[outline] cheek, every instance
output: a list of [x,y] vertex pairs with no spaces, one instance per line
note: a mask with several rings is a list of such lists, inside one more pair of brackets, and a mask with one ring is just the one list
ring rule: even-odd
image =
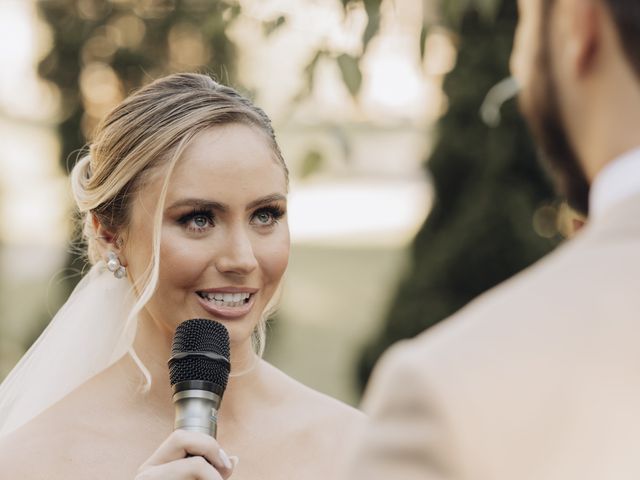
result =
[[125,247],[123,254],[127,267],[128,271],[133,283],[137,285],[141,285],[141,283],[146,276],[151,262],[152,252],[150,247],[151,243],[150,237],[144,229],[139,229],[135,237],[128,240]]
[[160,271],[161,282],[159,286],[161,289],[163,285],[184,286],[191,285],[199,276],[204,268],[206,268],[207,262],[202,248],[196,248],[188,242],[183,239],[177,238],[169,233],[164,235],[161,243],[160,258],[161,256]]
[[282,277],[287,267],[289,259],[290,247],[289,233],[287,229],[281,233],[270,238],[268,242],[262,242],[255,248],[255,254],[263,274],[265,278],[265,282],[274,283],[278,283]]

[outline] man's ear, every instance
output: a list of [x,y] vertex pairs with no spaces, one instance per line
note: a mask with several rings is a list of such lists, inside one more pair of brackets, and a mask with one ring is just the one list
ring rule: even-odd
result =
[[107,252],[111,251],[117,254],[121,263],[126,267],[126,260],[123,254],[123,240],[122,236],[115,232],[104,227],[95,214],[91,213],[91,219],[96,236],[96,241],[102,257],[106,257]]
[[598,51],[601,46],[602,24],[605,13],[600,2],[593,0],[574,0],[574,10],[572,30],[571,47],[573,55],[573,60],[576,70],[577,76],[582,76],[589,72],[593,67]]

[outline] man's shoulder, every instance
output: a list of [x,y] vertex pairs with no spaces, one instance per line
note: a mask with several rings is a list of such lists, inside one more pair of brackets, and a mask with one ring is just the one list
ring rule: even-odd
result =
[[[433,370],[451,375],[470,369],[479,372],[487,365],[504,366],[505,362],[527,361],[530,356],[552,348],[559,332],[583,320],[583,313],[593,309],[592,303],[600,301],[588,291],[598,289],[598,282],[607,281],[605,277],[594,280],[589,262],[584,257],[584,241],[574,240],[562,246],[543,259],[513,277],[481,295],[450,317],[412,339],[402,341],[390,348],[381,361],[392,377],[408,371],[414,378],[428,375]],[[558,344],[558,353],[565,350]]]
[[570,249],[565,248],[513,278],[479,297],[451,317],[411,339],[400,341],[387,350],[374,369],[364,400],[365,411],[375,418],[395,418],[399,411],[409,412],[403,429],[412,430],[411,418],[422,419],[431,429],[447,425],[446,431],[465,431],[473,426],[478,427],[474,431],[486,431],[481,420],[485,412],[508,411],[509,404],[522,404],[520,396],[536,397],[530,392],[541,387],[535,378],[550,378],[538,373],[543,369],[552,369],[559,356],[566,354],[565,345],[561,346],[552,315],[572,303],[560,294],[557,287],[562,282],[573,255]]

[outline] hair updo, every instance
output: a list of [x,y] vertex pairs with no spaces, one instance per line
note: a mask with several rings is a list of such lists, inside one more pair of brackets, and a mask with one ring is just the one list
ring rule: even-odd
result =
[[[196,134],[210,127],[236,123],[252,126],[266,135],[287,179],[288,171],[277,143],[270,119],[263,111],[233,89],[217,83],[207,75],[188,73],[170,75],[155,81],[132,94],[110,112],[98,126],[90,143],[88,153],[78,160],[71,173],[73,195],[81,216],[83,236],[86,242],[88,261],[93,264],[100,260],[96,246],[95,234],[91,214],[95,215],[103,227],[116,234],[126,228],[130,219],[130,200],[143,181],[147,173],[168,163],[169,159],[185,147]],[[168,167],[171,171],[175,161]]]

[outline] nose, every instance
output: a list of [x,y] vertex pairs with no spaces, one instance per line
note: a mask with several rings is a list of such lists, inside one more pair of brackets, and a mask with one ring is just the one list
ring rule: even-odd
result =
[[224,244],[218,252],[216,263],[217,270],[221,273],[230,274],[247,275],[257,268],[258,264],[251,239],[246,231],[242,227],[228,230]]

